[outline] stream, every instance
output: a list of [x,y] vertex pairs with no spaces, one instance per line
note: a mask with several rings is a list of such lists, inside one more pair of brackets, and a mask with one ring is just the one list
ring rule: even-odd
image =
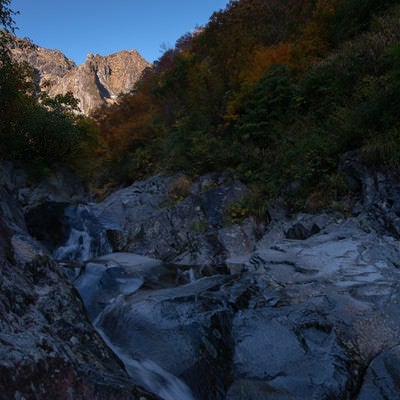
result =
[[400,340],[400,323],[398,309],[400,301],[399,241],[391,237],[379,235],[372,229],[368,229],[357,219],[338,221],[326,219],[312,235],[301,240],[286,237],[273,231],[263,237],[256,251],[227,259],[225,269],[206,275],[200,267],[164,263],[154,258],[128,252],[113,252],[107,237],[107,227],[101,224],[91,206],[74,206],[66,209],[69,236],[53,253],[58,260],[80,261],[84,267],[64,269],[79,292],[93,325],[111,349],[120,357],[133,381],[166,400],[302,400],[309,399],[328,400],[334,398],[352,400],[398,399],[397,378],[400,374]]
[[[153,360],[144,358],[137,358],[122,347],[115,344],[107,335],[101,321],[110,308],[121,302],[124,302],[124,296],[131,295],[140,289],[144,282],[144,278],[140,272],[133,274],[129,273],[118,261],[110,260],[104,263],[88,262],[88,261],[112,252],[111,246],[107,239],[105,228],[99,224],[93,212],[89,206],[77,205],[79,206],[68,206],[65,210],[66,221],[70,229],[69,237],[64,244],[54,250],[53,257],[57,260],[65,262],[70,261],[86,263],[84,270],[76,269],[71,273],[70,269],[66,270],[67,275],[72,281],[80,294],[94,327],[108,345],[124,364],[128,373],[136,383],[153,392],[165,400],[194,400],[191,390],[184,382],[164,369]],[[140,266],[149,262],[162,267],[162,263],[157,260],[152,261],[146,258],[132,255],[133,267],[138,266],[137,271],[140,271]],[[192,268],[184,272],[187,274],[189,281],[194,279]],[[103,297],[99,296],[98,291],[101,291]]]

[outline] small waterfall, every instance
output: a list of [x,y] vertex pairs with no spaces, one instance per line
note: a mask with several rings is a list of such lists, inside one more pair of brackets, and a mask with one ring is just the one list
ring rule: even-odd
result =
[[122,358],[129,375],[137,380],[146,388],[156,394],[164,400],[194,400],[194,398],[189,387],[175,376],[167,372],[154,362],[150,360],[139,361],[125,357]]
[[195,273],[193,268],[190,268],[188,272],[189,278],[189,282],[193,282],[196,281]]
[[71,261],[85,261],[97,256],[112,252],[112,248],[107,239],[106,231],[94,215],[89,206],[85,205],[76,205],[65,208],[66,223],[70,228],[70,233],[67,241],[53,252],[53,256],[56,260]]
[[[112,343],[102,329],[100,324],[102,313],[100,313],[93,323],[94,326],[107,345],[120,359],[124,363],[126,370],[135,383],[140,385],[151,392],[156,394],[164,400],[195,400],[190,388],[181,380],[172,374],[161,368],[158,364],[151,360],[137,360],[127,354],[127,352],[119,348]],[[121,300],[118,297],[116,301]]]
[[70,235],[66,243],[62,246],[56,249],[53,254],[54,258],[58,260],[75,260],[79,261],[88,260],[91,254],[91,245],[92,239],[88,232],[75,229],[71,228]]
[[[162,400],[195,400],[191,390],[182,380],[165,370],[153,360],[145,359],[137,359],[125,350],[114,345],[109,339],[103,330],[101,324],[101,318],[108,308],[117,302],[124,302],[124,297],[136,291],[143,283],[143,279],[129,275],[116,278],[110,282],[102,282],[105,277],[105,271],[112,272],[112,267],[108,270],[105,266],[88,262],[83,275],[78,276],[73,283],[80,293],[95,328],[107,344],[121,360],[124,364],[128,373],[135,383],[158,395]],[[89,205],[75,205],[65,208],[65,225],[69,230],[68,239],[53,252],[53,257],[58,260],[69,261],[87,261],[98,256],[113,252],[112,248],[107,239],[106,226],[100,222],[93,208]],[[118,287],[120,292],[109,298],[105,297],[100,300],[95,294],[96,288],[100,285],[107,287],[107,283],[110,283],[111,291]],[[186,280],[190,282],[195,279],[194,272],[191,268],[186,273]],[[109,302],[106,306],[104,302]]]

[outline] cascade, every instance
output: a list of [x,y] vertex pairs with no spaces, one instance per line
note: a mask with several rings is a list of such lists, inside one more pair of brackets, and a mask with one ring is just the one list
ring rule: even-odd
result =
[[[136,277],[129,277],[112,279],[110,274],[110,286],[117,284],[121,293],[116,293],[114,298],[109,299],[109,305],[93,320],[93,325],[103,339],[124,364],[128,373],[136,382],[165,400],[195,400],[190,390],[185,383],[152,360],[140,360],[130,355],[128,351],[113,344],[103,330],[100,321],[103,314],[113,304],[124,301],[124,294],[135,292],[143,284],[143,279]],[[98,219],[90,205],[73,205],[66,208],[64,213],[66,218],[64,223],[69,231],[68,239],[60,246],[54,250],[53,257],[58,260],[69,261],[86,261],[111,252],[112,248],[107,239],[106,228]],[[90,317],[100,310],[96,308],[96,299],[92,299],[93,293],[99,285],[107,287],[107,283],[101,281],[106,278],[103,275],[107,268],[95,264],[87,263],[84,271],[76,278],[70,277],[81,296]],[[193,270],[187,271],[189,281],[195,280]]]
[[158,364],[151,360],[138,360],[128,354],[127,351],[116,346],[111,342],[100,326],[101,315],[92,323],[107,345],[120,359],[124,364],[126,370],[133,380],[148,390],[156,394],[164,400],[195,400],[189,387],[181,380],[172,374],[161,368]]
[[156,394],[164,400],[194,400],[193,394],[188,386],[184,382],[174,375],[168,372],[155,362],[149,359],[140,359],[130,354],[130,349],[124,349],[114,344],[105,332],[102,326],[103,322],[103,316],[107,314],[110,308],[116,305],[116,304],[122,308],[124,303],[124,295],[120,294],[115,297],[97,316],[93,321],[93,325],[109,348],[115,353],[124,364],[126,370],[131,378],[138,384],[142,386],[146,389]]
[[97,256],[112,252],[112,248],[107,239],[106,230],[99,222],[92,211],[89,205],[73,205],[67,207],[65,210],[66,223],[70,229],[69,237],[63,245],[54,250],[53,256],[56,260],[71,261],[85,261]]

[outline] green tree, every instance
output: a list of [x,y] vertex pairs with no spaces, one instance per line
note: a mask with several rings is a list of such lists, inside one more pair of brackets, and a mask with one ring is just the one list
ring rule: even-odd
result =
[[41,92],[39,97],[42,105],[50,111],[57,112],[62,114],[71,119],[73,119],[75,115],[79,112],[79,101],[74,97],[72,92],[69,91],[65,94],[58,94],[51,98],[46,92]]
[[[70,92],[63,95],[56,95],[53,99],[43,93],[37,98],[33,69],[27,63],[17,63],[12,59],[10,50],[14,35],[15,26],[13,18],[16,14],[10,7],[10,0],[0,0],[0,24],[4,29],[0,31],[0,157],[16,162],[22,165],[35,175],[41,175],[50,169],[62,164],[70,166],[87,175],[89,169],[85,166],[94,164],[87,161],[94,156],[97,145],[97,130],[94,125],[77,114],[79,104]],[[80,166],[84,161],[85,167]]]
[[0,59],[0,63],[2,64],[10,61],[9,52],[9,44],[12,39],[11,35],[15,30],[15,23],[13,18],[17,13],[10,8],[11,0],[0,0]]

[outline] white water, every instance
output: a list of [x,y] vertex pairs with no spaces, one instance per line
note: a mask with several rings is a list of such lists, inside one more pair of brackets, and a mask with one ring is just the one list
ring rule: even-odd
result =
[[165,370],[152,360],[137,360],[129,356],[117,346],[112,343],[102,329],[100,328],[98,323],[101,319],[101,313],[96,319],[93,324],[96,329],[106,343],[120,359],[124,363],[126,370],[135,383],[136,384],[140,385],[149,391],[157,395],[164,400],[195,400],[195,399],[190,389],[185,383],[175,376]]
[[71,228],[69,237],[66,243],[58,248],[53,253],[53,257],[58,260],[64,260],[85,261],[96,256],[106,254],[112,251],[112,247],[108,242],[105,229],[100,224],[94,215],[90,207],[81,205],[67,207],[65,215],[68,220],[68,224]]
[[[136,384],[140,385],[164,400],[195,400],[189,387],[178,378],[165,370],[152,360],[137,360],[113,344],[101,328],[100,323],[102,314],[116,301],[123,301],[124,294],[130,294],[136,291],[143,283],[143,279],[117,279],[121,291],[97,317],[92,324],[106,343],[123,362],[128,373]],[[105,228],[100,224],[88,206],[71,206],[66,211],[66,217],[71,228],[70,235],[66,243],[55,250],[53,255],[56,260],[64,260],[87,261],[94,257],[112,252],[112,249],[106,238]],[[103,275],[104,269],[99,265],[93,265],[87,263],[85,274],[74,282],[86,305],[90,303],[93,293],[92,289],[97,287]],[[189,270],[187,274],[190,282],[195,279],[193,270]]]
[[88,260],[91,255],[91,251],[92,239],[89,233],[85,231],[82,231],[71,228],[71,232],[67,242],[62,246],[56,249],[53,254],[53,257],[58,260],[77,260],[75,261]]
[[195,281],[196,281],[195,273],[194,272],[193,268],[190,268],[188,272],[189,276],[189,282],[191,282],[191,283]]
[[141,383],[143,387],[156,394],[164,400],[195,400],[189,388],[185,383],[163,369],[157,364],[150,360],[145,360],[139,361],[125,357],[122,359],[130,376]]

